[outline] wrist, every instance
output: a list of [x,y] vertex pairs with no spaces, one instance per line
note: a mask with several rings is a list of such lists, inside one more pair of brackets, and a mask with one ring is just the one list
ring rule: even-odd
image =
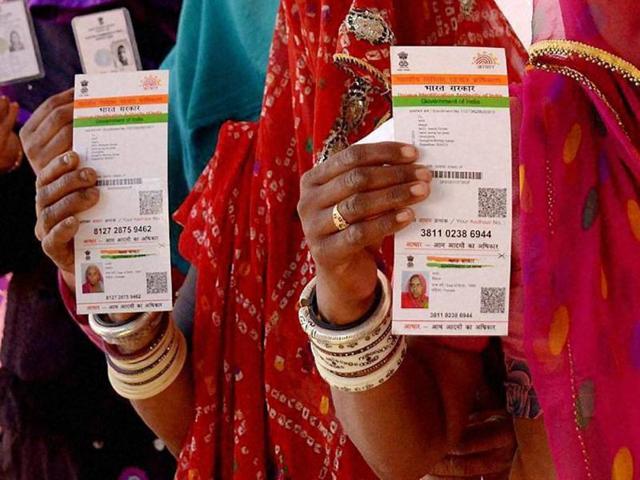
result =
[[338,325],[345,325],[356,322],[360,319],[373,307],[376,302],[376,296],[378,284],[377,278],[374,272],[373,281],[369,284],[360,284],[357,289],[351,289],[337,285],[329,280],[318,270],[316,293],[316,298],[318,311],[322,318],[331,323]]
[[65,284],[72,293],[75,294],[75,275],[71,272],[70,272],[60,269],[60,273],[63,280]]

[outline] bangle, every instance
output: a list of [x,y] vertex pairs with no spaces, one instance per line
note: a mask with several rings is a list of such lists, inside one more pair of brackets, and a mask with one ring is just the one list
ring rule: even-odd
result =
[[321,377],[335,389],[350,392],[363,392],[376,387],[387,381],[399,368],[406,356],[407,346],[405,339],[392,334],[392,325],[390,312],[391,304],[391,288],[388,280],[382,272],[378,271],[380,296],[368,317],[345,330],[336,330],[325,327],[319,324],[314,300],[316,279],[312,279],[302,292],[299,304],[299,318],[302,328],[309,337],[317,369]]
[[399,340],[397,345],[390,356],[386,357],[380,365],[372,367],[365,376],[359,377],[353,377],[341,376],[318,365],[318,371],[321,377],[330,385],[334,388],[341,391],[353,393],[362,393],[373,389],[383,384],[391,378],[399,369],[403,362],[407,352],[407,345],[404,337]]
[[378,270],[378,278],[382,288],[382,297],[371,315],[363,322],[347,330],[338,331],[321,327],[316,320],[317,314],[313,308],[312,298],[315,294],[316,278],[312,279],[302,292],[299,304],[299,317],[302,328],[309,337],[330,349],[347,347],[352,348],[379,326],[386,316],[391,304],[390,284],[384,273]]
[[148,345],[156,335],[164,316],[164,312],[145,312],[122,323],[116,324],[107,320],[101,315],[93,314],[89,315],[89,322],[90,328],[108,344],[116,346],[122,354],[126,354],[134,352],[144,346]]
[[151,353],[146,355],[145,361],[139,359],[129,360],[116,359],[108,356],[108,375],[111,385],[118,394],[130,400],[142,400],[156,396],[170,386],[177,378],[185,365],[187,357],[187,350],[186,341],[181,331],[177,329],[173,322],[169,322],[168,327],[160,342],[153,348]]
[[155,336],[143,346],[135,350],[128,350],[122,346],[110,344],[105,342],[104,347],[105,352],[111,357],[118,360],[131,361],[135,361],[140,362],[145,360],[158,346],[161,342],[165,340],[170,321],[169,316],[163,315]]

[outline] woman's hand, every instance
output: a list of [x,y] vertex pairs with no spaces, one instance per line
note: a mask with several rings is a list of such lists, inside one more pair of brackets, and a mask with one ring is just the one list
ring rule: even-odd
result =
[[25,153],[36,175],[48,165],[51,160],[72,148],[74,90],[70,89],[49,98],[39,106],[20,131],[20,135]]
[[10,102],[8,98],[4,97],[0,97],[0,173],[9,171],[15,166],[18,161],[21,154],[21,148],[20,141],[17,135],[14,131],[15,124],[19,110],[19,104]]
[[[373,144],[355,145],[333,156],[304,175],[301,181],[301,195],[298,210],[309,247],[317,267],[317,295],[319,308],[324,317],[337,324],[345,324],[356,320],[369,309],[374,299],[377,280],[375,254],[384,238],[399,231],[414,221],[415,215],[410,206],[426,199],[430,192],[431,173],[423,166],[415,164],[419,154],[413,146],[391,142]],[[349,226],[340,232],[334,223],[332,213],[335,205]]]
[[70,152],[56,158],[50,162],[39,172],[36,182],[36,207],[37,221],[35,231],[36,236],[42,243],[43,250],[60,269],[67,285],[74,290],[74,256],[73,239],[78,230],[79,225],[76,215],[89,209],[97,203],[99,198],[99,191],[95,187],[97,179],[96,172],[90,168],[78,168],[79,159],[75,153]]

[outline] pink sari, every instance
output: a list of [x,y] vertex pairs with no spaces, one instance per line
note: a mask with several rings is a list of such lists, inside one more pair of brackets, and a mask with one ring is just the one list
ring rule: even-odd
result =
[[[640,4],[626,0],[540,0],[535,2],[534,35],[536,41],[554,39],[578,41],[583,43],[533,43],[530,71],[523,85],[520,182],[523,265],[525,293],[525,347],[545,420],[559,479],[595,479],[631,480],[640,478],[640,254],[640,122],[640,71],[629,62],[637,59],[638,42],[629,35],[639,33]],[[596,47],[617,56],[588,48]]]

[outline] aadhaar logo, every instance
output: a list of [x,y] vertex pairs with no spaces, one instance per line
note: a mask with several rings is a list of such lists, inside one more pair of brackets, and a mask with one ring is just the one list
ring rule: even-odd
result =
[[473,64],[477,66],[482,69],[493,69],[499,65],[499,61],[497,57],[493,54],[485,51],[478,53],[473,60]]
[[154,75],[149,75],[144,77],[141,83],[142,83],[142,87],[145,91],[150,90],[157,90],[161,85],[161,80],[158,76]]

